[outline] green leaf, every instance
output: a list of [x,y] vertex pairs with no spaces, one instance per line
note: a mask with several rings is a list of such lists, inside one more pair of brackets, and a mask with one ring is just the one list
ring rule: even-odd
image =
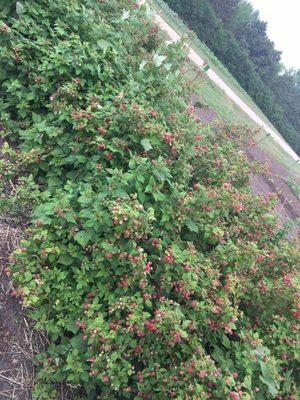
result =
[[109,42],[103,39],[99,39],[101,40],[97,41],[97,46],[102,50],[105,54],[106,52],[109,47],[112,47],[112,44]]
[[124,11],[122,16],[121,19],[121,20],[125,21],[126,20],[130,17],[130,11]]
[[29,296],[28,300],[31,306],[35,306],[38,302],[39,300],[38,296],[34,295],[30,295],[32,296]]
[[145,302],[145,303],[148,308],[152,308],[152,302],[151,301],[147,299]]
[[147,63],[147,61],[145,60],[143,60],[140,65],[139,68],[140,71],[142,71]]
[[82,336],[74,336],[70,341],[72,347],[80,352],[81,352],[85,349],[86,345],[82,338]]
[[191,232],[196,232],[197,234],[199,230],[198,227],[193,221],[189,220],[186,223],[186,225]]
[[145,179],[144,175],[141,174],[137,174],[136,178],[138,181],[139,182],[144,183],[145,181]]
[[24,12],[24,7],[21,2],[18,1],[16,4],[16,12],[19,16],[20,15]]
[[224,236],[224,231],[218,227],[214,227],[212,230],[213,233],[222,237]]
[[164,61],[168,58],[166,56],[162,56],[162,55],[155,54],[153,57],[153,60],[156,67],[160,67],[162,65],[163,61]]
[[76,225],[76,219],[75,221],[74,215],[70,214],[72,213],[67,213],[65,217],[66,221],[70,222],[71,223],[75,223]]
[[86,247],[91,238],[89,234],[85,231],[79,231],[79,232],[75,234],[74,238],[82,247]]
[[260,376],[260,380],[268,386],[268,389],[270,393],[272,396],[276,396],[278,392],[278,389],[277,389],[275,380],[270,376],[266,377]]
[[166,200],[166,196],[162,193],[159,191],[155,191],[157,192],[153,193],[153,197],[154,197],[156,201],[164,201]]
[[32,112],[32,119],[34,123],[41,123],[41,115],[40,115],[36,113]]
[[248,394],[244,394],[241,399],[242,400],[251,400],[251,396]]
[[129,199],[130,197],[126,191],[120,188],[121,189],[116,189],[113,194],[114,194],[114,197],[117,198]]
[[7,76],[7,71],[3,69],[0,69],[0,81],[5,80]]
[[58,262],[63,265],[67,265],[67,266],[72,264],[73,262],[73,258],[67,254],[64,254],[59,257]]
[[81,378],[83,382],[88,382],[89,380],[89,375],[87,371],[83,371],[80,375]]
[[90,383],[84,383],[84,387],[86,392],[87,392],[87,400],[94,400],[96,396],[96,391],[93,387],[92,389]]
[[78,328],[73,320],[69,320],[66,325],[66,328],[71,332],[75,334],[78,332],[79,328]]
[[141,140],[141,143],[144,148],[145,151],[148,151],[154,148],[152,147],[150,139],[145,138]]
[[231,344],[229,338],[225,335],[223,335],[222,339],[222,343],[225,347],[229,349],[231,348]]

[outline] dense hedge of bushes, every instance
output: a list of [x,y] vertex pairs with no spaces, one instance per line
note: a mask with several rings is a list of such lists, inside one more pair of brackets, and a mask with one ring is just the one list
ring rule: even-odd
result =
[[[273,200],[254,197],[248,190],[248,175],[253,168],[238,148],[248,135],[242,128],[220,125],[205,128],[195,122],[192,108],[185,105],[185,90],[190,91],[182,69],[185,52],[181,44],[169,45],[160,39],[149,10],[139,8],[130,0],[39,0],[20,3],[0,21],[1,115],[1,134],[6,142],[2,150],[9,161],[0,165],[3,180],[0,206],[3,210],[11,205],[10,213],[19,216],[29,200],[32,207],[32,223],[20,248],[12,255],[7,272],[18,285],[13,294],[32,310],[37,326],[45,330],[51,342],[46,353],[37,357],[37,380],[34,390],[34,399],[59,399],[55,384],[65,382],[78,390],[73,399],[192,399],[237,400],[296,399],[299,370],[297,350],[297,321],[300,312],[295,277],[300,258],[295,246],[287,242],[270,212]],[[13,192],[7,190],[8,184],[13,185]]]

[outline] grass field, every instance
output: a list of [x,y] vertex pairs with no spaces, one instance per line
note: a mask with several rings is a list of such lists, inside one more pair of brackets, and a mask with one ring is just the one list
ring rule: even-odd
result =
[[[216,84],[208,79],[206,79],[196,94],[202,104],[212,108],[217,111],[218,115],[228,121],[240,124],[245,124],[253,128],[257,128],[256,123],[237,105],[229,98],[224,93]],[[283,150],[279,144],[275,142],[271,136],[266,137],[266,133],[262,130],[253,138],[256,143],[260,142],[259,145],[269,156],[273,158],[289,170],[292,175],[300,176],[300,161],[297,165],[290,156],[290,155]]]
[[257,126],[253,120],[237,105],[229,98],[225,94],[221,88],[217,86],[214,82],[207,78],[196,92],[197,97],[198,97],[200,102],[205,106],[213,108],[223,118],[229,121],[248,125],[254,128]]
[[[201,58],[205,59],[212,68],[218,75],[239,97],[243,101],[272,129],[281,136],[280,134],[256,104],[213,53],[204,43],[199,40],[193,32],[189,30],[175,13],[161,0],[150,0],[149,3],[154,10],[181,36],[187,38],[187,42],[190,46]],[[257,129],[257,124],[238,106],[213,82],[207,78],[199,90],[195,93],[203,105],[213,108],[217,111],[220,117],[234,123],[241,123]],[[272,137],[268,137],[260,143],[260,147],[268,154],[283,165],[284,167],[289,168],[292,174],[300,175],[300,163],[293,165],[293,159],[274,141]],[[254,138],[258,142],[266,135],[263,131]]]

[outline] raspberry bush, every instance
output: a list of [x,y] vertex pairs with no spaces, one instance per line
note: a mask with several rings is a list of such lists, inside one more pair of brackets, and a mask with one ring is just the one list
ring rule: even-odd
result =
[[[183,72],[186,53],[182,43],[171,45],[162,40],[147,8],[140,8],[130,0],[51,0],[37,0],[6,4],[0,23],[1,134],[6,143],[7,162],[0,164],[3,180],[0,206],[3,211],[13,204],[13,212],[20,213],[32,208],[32,221],[21,247],[11,257],[8,273],[18,286],[13,293],[29,308],[38,328],[47,332],[50,342],[47,352],[37,357],[37,379],[33,397],[43,400],[58,399],[57,384],[63,382],[77,389],[74,399],[194,399],[235,400],[296,399],[298,395],[299,355],[297,344],[300,310],[297,276],[300,258],[294,243],[288,243],[271,212],[274,201],[253,196],[248,189],[248,176],[258,167],[249,164],[240,148],[249,139],[247,129],[221,123],[204,127],[195,122],[193,107],[188,106],[189,82]],[[6,191],[7,182],[13,182],[15,191]]]

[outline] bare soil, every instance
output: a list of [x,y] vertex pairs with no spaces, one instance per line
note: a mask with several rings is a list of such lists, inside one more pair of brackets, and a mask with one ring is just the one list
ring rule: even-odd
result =
[[12,227],[6,221],[0,220],[0,319],[0,400],[31,400],[30,391],[33,379],[33,369],[32,360],[34,353],[32,345],[33,341],[33,331],[32,322],[27,318],[19,301],[11,296],[13,288],[11,281],[4,272],[4,268],[8,265],[8,255],[18,246],[19,240],[22,235],[21,229]]
[[247,149],[247,153],[250,159],[254,159],[260,163],[268,165],[269,173],[265,176],[259,175],[250,177],[250,183],[254,193],[267,196],[270,193],[277,193],[278,199],[274,212],[275,212],[282,226],[288,223],[293,223],[295,226],[290,229],[289,237],[299,238],[300,234],[299,217],[300,219],[300,201],[295,194],[290,186],[286,183],[286,179],[292,176],[297,184],[300,184],[300,177],[294,176],[280,164],[270,157],[262,150],[256,146],[255,148]]
[[196,113],[197,118],[202,122],[208,124],[213,122],[218,116],[217,112],[216,111],[212,109],[207,107],[202,107],[204,108],[197,108]]
[[[9,265],[9,257],[14,250],[18,247],[27,223],[26,218],[21,222],[16,222],[13,217],[7,213],[4,215],[0,215],[0,400],[31,400],[31,389],[33,384],[34,372],[33,365],[34,349],[37,345],[40,337],[39,333],[34,331],[34,323],[27,316],[20,301],[11,295],[14,289],[11,281],[5,270]],[[0,137],[0,158],[7,161],[7,157],[1,151],[3,141]],[[12,194],[13,184],[7,186],[4,191],[8,194]]]

